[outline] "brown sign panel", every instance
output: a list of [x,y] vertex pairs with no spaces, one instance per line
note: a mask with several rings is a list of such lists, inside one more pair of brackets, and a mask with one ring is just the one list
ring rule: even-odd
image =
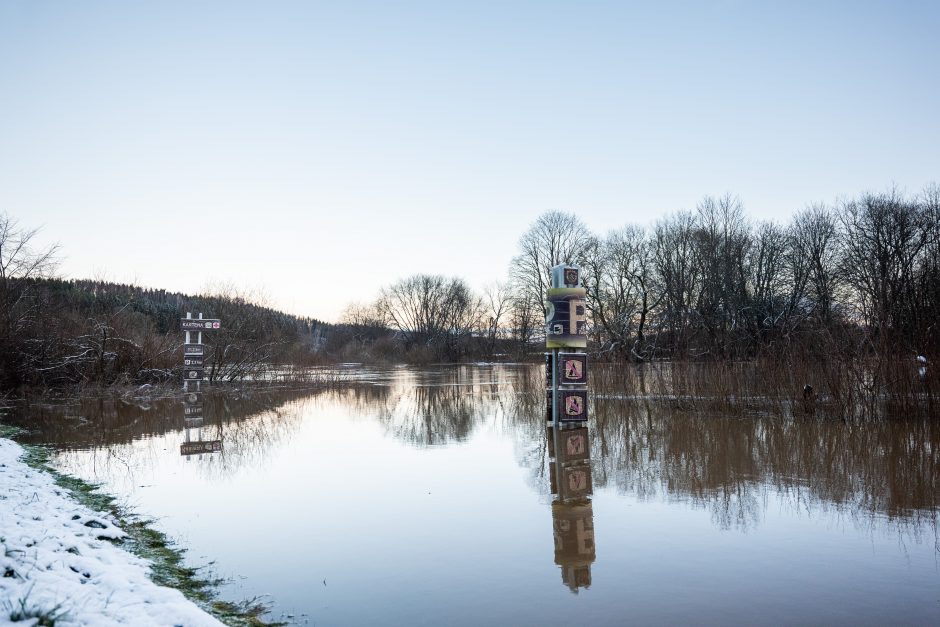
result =
[[193,355],[189,356],[185,356],[183,361],[184,367],[195,367],[202,368],[204,365],[204,356],[202,355],[197,356]]
[[183,402],[189,404],[198,404],[202,403],[202,394],[197,392],[186,392],[183,397]]
[[559,382],[564,385],[582,385],[587,383],[587,355],[584,353],[559,353]]
[[587,392],[583,390],[559,390],[558,413],[561,422],[583,422],[588,420],[587,401]]
[[199,331],[220,330],[220,319],[189,319],[183,318],[181,321],[181,330],[186,331]]
[[181,444],[181,455],[186,456],[186,455],[203,454],[222,451],[222,440],[216,440],[214,441],[192,442],[185,442]]
[[188,368],[183,370],[183,379],[186,381],[202,381],[204,378],[204,370],[200,368]]
[[186,428],[195,428],[203,426],[203,416],[199,415],[200,416],[184,416],[184,421]]
[[201,344],[190,343],[190,344],[183,344],[184,352],[184,356],[203,356],[205,353],[205,345]]

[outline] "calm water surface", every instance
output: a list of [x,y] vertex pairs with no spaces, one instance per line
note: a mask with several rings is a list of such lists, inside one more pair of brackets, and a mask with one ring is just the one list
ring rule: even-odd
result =
[[[32,426],[31,441],[54,444],[61,469],[104,485],[188,547],[191,564],[214,562],[215,574],[233,578],[223,595],[234,600],[263,595],[273,604],[272,617],[319,625],[448,625],[782,624],[940,624],[940,544],[937,531],[940,473],[940,425],[936,419],[848,423],[820,418],[781,418],[759,412],[733,416],[676,409],[667,401],[594,395],[589,429],[593,498],[561,504],[552,496],[542,402],[538,388],[542,370],[524,366],[461,366],[419,370],[402,368],[366,373],[362,383],[348,389],[314,393],[277,391],[206,393],[202,427],[186,429],[181,401],[93,402],[32,407],[19,418]],[[181,455],[186,440],[222,441],[220,453]]]

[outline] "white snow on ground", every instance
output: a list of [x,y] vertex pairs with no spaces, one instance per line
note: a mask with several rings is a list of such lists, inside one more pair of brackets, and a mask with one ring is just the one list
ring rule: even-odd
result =
[[158,586],[148,578],[149,563],[107,541],[126,535],[111,520],[78,503],[56,484],[49,474],[31,468],[21,461],[22,446],[0,437],[0,625],[33,626],[37,618],[14,623],[18,613],[38,617],[37,612],[48,612],[57,617],[56,626],[89,625],[154,625],[215,626],[223,624],[185,598],[179,590]]

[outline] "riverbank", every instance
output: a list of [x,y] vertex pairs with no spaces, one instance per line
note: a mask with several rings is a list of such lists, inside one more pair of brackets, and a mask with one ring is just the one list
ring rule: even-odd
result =
[[42,447],[24,446],[9,439],[15,430],[0,427],[0,577],[0,621],[30,621],[39,625],[104,624],[215,626],[219,625],[256,626],[271,625],[260,618],[266,607],[255,602],[233,604],[216,599],[219,582],[182,563],[183,551],[147,521],[122,509],[111,496],[100,493],[93,485],[59,473],[49,465],[49,452]]

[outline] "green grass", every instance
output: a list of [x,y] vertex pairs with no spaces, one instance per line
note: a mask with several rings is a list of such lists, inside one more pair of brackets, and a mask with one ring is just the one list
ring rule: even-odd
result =
[[[115,543],[128,551],[151,562],[151,579],[157,584],[178,589],[188,598],[224,623],[234,627],[275,627],[286,624],[262,619],[268,608],[256,598],[237,603],[218,600],[218,590],[225,580],[204,575],[205,568],[194,568],[183,565],[184,549],[175,545],[167,536],[153,527],[153,521],[139,517],[117,503],[115,497],[100,491],[98,486],[59,472],[50,465],[51,452],[48,448],[20,443],[26,452],[22,460],[32,467],[51,475],[59,486],[65,490],[77,501],[93,510],[111,515],[128,535]],[[23,614],[23,618],[40,618],[39,625],[55,625],[55,620],[63,616],[54,614],[42,617]],[[23,430],[0,424],[0,437],[13,438]],[[11,619],[14,611],[28,611],[23,598],[21,607],[10,607]]]

